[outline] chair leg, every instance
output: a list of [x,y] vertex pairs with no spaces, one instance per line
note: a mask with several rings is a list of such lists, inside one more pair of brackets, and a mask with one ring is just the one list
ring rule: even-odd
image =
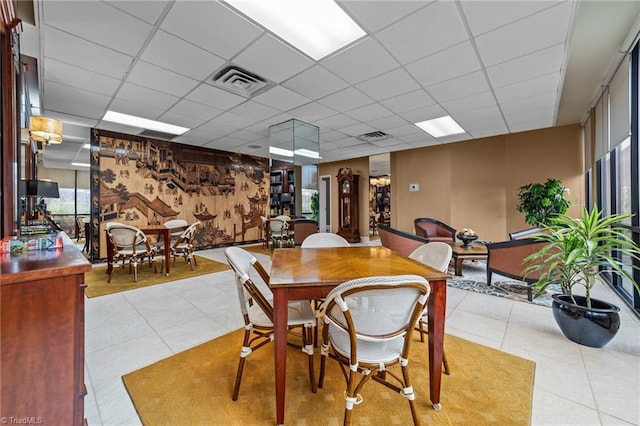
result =
[[137,282],[138,280],[137,267],[137,260],[134,260],[130,261],[130,269],[131,267],[133,268],[134,282]]
[[311,385],[311,389],[313,393],[317,393],[317,386],[315,380],[314,364],[313,349],[313,331],[310,327],[304,326],[303,333],[303,338],[304,352],[306,352],[308,356],[309,372],[309,376]]
[[245,333],[238,366],[232,399],[235,402],[238,398],[238,397],[242,375],[244,367],[245,359],[251,352],[249,348],[251,331],[249,329],[245,329]]
[[351,425],[351,423],[353,408],[357,399],[356,385],[357,377],[358,373],[351,370],[349,370],[349,378],[347,386],[346,395],[347,399],[345,403],[344,425]]
[[444,371],[446,375],[450,375],[451,374],[450,371],[447,359],[446,354],[443,349],[443,361]]
[[[401,393],[408,399],[412,416],[414,425],[419,425],[418,417],[415,405],[415,395],[412,390],[410,394]],[[411,389],[412,389],[411,384],[410,377],[409,379],[408,365],[406,365],[401,367],[404,383],[405,389]]]
[[328,355],[328,326],[323,327],[322,336],[321,358],[320,363],[320,370],[319,375],[318,388],[323,388],[323,382],[324,378],[325,370],[326,359]]

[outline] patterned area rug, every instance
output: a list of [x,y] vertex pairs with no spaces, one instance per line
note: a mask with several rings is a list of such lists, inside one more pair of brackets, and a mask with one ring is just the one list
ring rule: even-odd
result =
[[[552,302],[551,294],[560,292],[559,286],[549,286],[546,293],[538,298],[534,298],[532,302],[528,302],[527,295],[528,284],[524,282],[505,277],[494,273],[492,278],[492,282],[490,286],[486,284],[486,261],[468,261],[463,264],[463,276],[452,279],[448,281],[448,286],[461,289],[515,300],[523,302],[546,306],[550,307]],[[453,275],[453,270],[448,271]]]

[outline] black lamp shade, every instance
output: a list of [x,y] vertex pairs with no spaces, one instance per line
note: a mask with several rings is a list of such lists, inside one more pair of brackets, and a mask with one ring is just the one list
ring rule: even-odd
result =
[[21,194],[27,197],[36,197],[59,198],[58,182],[38,180],[22,180],[21,183]]

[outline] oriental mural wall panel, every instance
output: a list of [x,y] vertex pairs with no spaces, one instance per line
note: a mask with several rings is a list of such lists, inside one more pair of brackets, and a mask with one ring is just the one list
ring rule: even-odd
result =
[[184,219],[189,224],[198,221],[202,224],[197,229],[195,240],[197,249],[261,240],[263,231],[261,216],[265,216],[267,212],[269,176],[268,159],[246,155],[208,149],[176,143],[101,130],[93,129],[91,138],[92,250],[92,260],[97,261],[106,257],[106,236],[104,230],[107,223],[118,222],[140,227],[162,224],[171,219]]

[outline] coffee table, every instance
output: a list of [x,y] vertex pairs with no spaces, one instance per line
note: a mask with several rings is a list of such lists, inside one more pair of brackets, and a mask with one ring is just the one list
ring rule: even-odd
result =
[[465,260],[480,260],[487,259],[488,253],[486,245],[478,243],[473,243],[471,248],[463,248],[461,243],[448,243],[452,248],[452,257],[454,264],[455,276],[462,276],[462,265]]

